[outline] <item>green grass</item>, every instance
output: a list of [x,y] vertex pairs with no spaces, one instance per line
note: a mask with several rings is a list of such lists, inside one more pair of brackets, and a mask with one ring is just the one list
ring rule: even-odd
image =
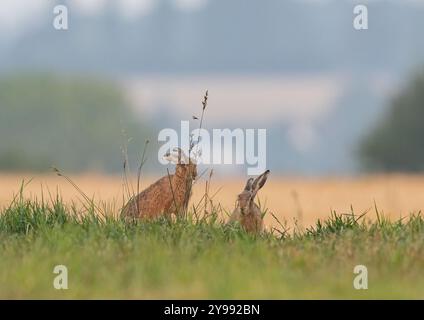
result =
[[[380,298],[424,298],[424,219],[418,214],[398,222],[391,222],[381,217],[374,223],[351,215],[338,215],[334,213],[326,220],[303,232],[269,233],[259,236],[248,235],[236,226],[225,226],[216,219],[144,222],[127,222],[111,218],[101,219],[89,207],[83,216],[76,214],[76,209],[65,207],[59,199],[47,202],[17,198],[9,208],[5,208],[0,215],[0,298],[50,298],[57,299],[80,298],[231,298],[283,299],[288,298],[352,298],[357,299]],[[69,290],[53,289],[54,265],[66,265],[68,269]],[[360,264],[368,267],[368,290],[353,289],[354,267]]]

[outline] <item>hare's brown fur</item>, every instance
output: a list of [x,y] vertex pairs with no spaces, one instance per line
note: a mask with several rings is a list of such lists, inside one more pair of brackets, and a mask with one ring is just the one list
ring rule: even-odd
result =
[[191,162],[187,164],[181,163],[177,164],[175,174],[164,176],[139,194],[131,199],[124,207],[122,211],[122,216],[134,218],[145,218],[152,219],[163,215],[180,214],[187,209],[189,199],[191,195],[191,190],[193,181],[197,175],[196,164]]
[[230,218],[229,222],[231,223],[238,222],[242,227],[246,231],[250,233],[260,233],[263,229],[263,216],[261,211],[258,205],[254,201],[256,194],[260,188],[262,188],[266,181],[270,171],[268,170],[262,174],[255,179],[251,178],[247,181],[244,191],[238,195],[237,201],[237,205]]
[[263,222],[262,215],[259,208],[256,204],[252,202],[251,208],[247,214],[242,214],[240,208],[236,208],[233,212],[230,218],[230,222],[238,222],[242,226],[244,230],[250,233],[260,233],[263,229]]

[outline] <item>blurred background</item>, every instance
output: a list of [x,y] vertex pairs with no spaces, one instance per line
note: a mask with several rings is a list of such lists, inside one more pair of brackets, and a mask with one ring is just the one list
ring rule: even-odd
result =
[[[122,150],[127,145],[133,164],[142,151],[146,139],[150,140],[147,170],[157,172],[164,169],[157,164],[158,132],[165,127],[178,128],[181,121],[200,114],[203,93],[209,88],[210,97],[204,128],[267,128],[267,166],[276,174],[302,176],[354,175],[365,172],[416,172],[424,169],[424,71],[424,1],[390,0],[385,1],[229,0],[31,0],[2,0],[0,7],[0,171],[47,171],[52,164],[68,172],[122,172]],[[369,30],[358,31],[353,28],[353,6],[365,3],[369,8]],[[62,3],[69,8],[69,30],[60,31],[53,28],[53,7]],[[244,166],[237,166],[232,173],[245,173]]]
[[[19,189],[23,179],[35,178],[25,189],[27,194],[38,196],[46,190],[59,191],[66,201],[74,201],[78,196],[77,190],[63,179],[52,174],[50,167],[55,166],[71,177],[86,194],[115,204],[117,209],[124,204],[122,175],[124,153],[128,154],[133,180],[145,142],[149,141],[141,188],[145,187],[167,171],[157,162],[158,132],[164,128],[179,128],[181,120],[189,120],[192,129],[199,125],[191,116],[200,116],[204,91],[209,88],[209,102],[203,128],[267,128],[267,167],[273,173],[260,195],[263,205],[283,220],[293,220],[295,226],[309,225],[335,210],[340,213],[369,212],[377,203],[378,209],[394,218],[424,209],[422,193],[424,186],[424,80],[424,0],[349,1],[345,0],[84,0],[2,0],[0,7],[0,205],[7,205]],[[232,210],[235,199],[246,180],[246,165],[220,165],[215,171],[211,192],[225,210]],[[354,6],[365,3],[368,7],[369,29],[360,31],[353,29]],[[68,9],[68,30],[56,30],[53,26],[55,5],[66,5]],[[204,192],[204,181],[195,186],[192,202],[198,204]],[[276,222],[267,214],[266,225]]]

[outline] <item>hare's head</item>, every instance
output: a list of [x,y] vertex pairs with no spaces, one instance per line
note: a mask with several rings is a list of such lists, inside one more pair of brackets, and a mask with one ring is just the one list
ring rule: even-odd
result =
[[197,177],[197,164],[195,160],[189,157],[187,157],[183,150],[177,147],[172,150],[172,152],[168,152],[164,155],[164,159],[172,163],[176,164],[176,175],[183,175],[189,177],[193,180]]
[[237,203],[240,210],[241,214],[247,214],[251,211],[249,209],[251,206],[257,193],[264,185],[270,172],[269,169],[255,179],[251,178],[248,179],[244,189],[237,197]]

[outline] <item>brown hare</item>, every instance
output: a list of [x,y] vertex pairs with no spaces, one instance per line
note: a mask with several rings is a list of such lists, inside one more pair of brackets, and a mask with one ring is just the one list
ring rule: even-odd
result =
[[263,217],[259,207],[254,201],[254,199],[259,189],[261,189],[264,185],[270,172],[269,169],[255,179],[249,178],[243,191],[238,195],[237,200],[237,205],[230,218],[230,223],[238,222],[242,227],[246,231],[252,233],[260,233],[263,228]]
[[197,166],[195,161],[185,155],[183,151],[179,148],[174,148],[172,152],[169,152],[163,157],[176,165],[175,174],[165,176],[160,179],[136,196],[130,199],[123,209],[121,215],[127,218],[156,218],[161,216],[174,214],[179,215],[187,209],[188,204],[191,193],[192,184],[197,175]]

